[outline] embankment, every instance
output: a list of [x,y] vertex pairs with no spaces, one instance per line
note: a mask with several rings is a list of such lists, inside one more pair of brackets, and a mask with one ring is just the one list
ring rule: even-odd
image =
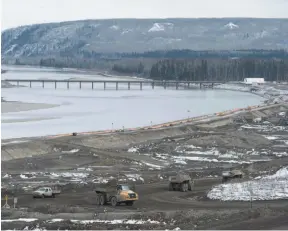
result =
[[102,149],[111,149],[128,147],[130,145],[164,138],[174,136],[180,136],[195,132],[201,128],[209,129],[210,128],[224,127],[233,124],[233,116],[241,114],[253,114],[254,111],[259,111],[263,114],[268,117],[275,113],[288,110],[287,104],[276,104],[260,107],[241,109],[237,109],[212,115],[193,118],[188,120],[180,121],[149,127],[120,131],[109,131],[82,133],[77,136],[71,136],[71,134],[67,134],[56,136],[46,137],[34,139],[27,139],[23,142],[16,140],[11,141],[7,140],[3,141],[2,148],[2,154],[1,159],[2,161],[26,157],[51,153],[55,153],[55,146],[59,145],[64,146],[68,149],[72,149],[78,146],[89,148]]

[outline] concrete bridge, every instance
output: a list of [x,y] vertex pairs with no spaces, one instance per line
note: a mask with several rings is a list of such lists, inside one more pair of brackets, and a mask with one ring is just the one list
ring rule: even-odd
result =
[[142,80],[86,80],[65,80],[47,79],[43,80],[39,79],[5,79],[4,81],[11,83],[16,83],[18,87],[24,83],[29,83],[29,87],[32,88],[32,84],[35,83],[42,84],[42,88],[45,88],[45,84],[49,83],[54,85],[54,88],[57,89],[57,83],[61,83],[66,85],[67,89],[69,89],[71,83],[78,83],[79,89],[81,89],[83,84],[91,83],[91,89],[94,89],[94,84],[102,84],[104,90],[106,90],[108,84],[113,84],[116,90],[119,90],[119,84],[124,85],[123,84],[127,85],[127,89],[130,90],[132,85],[139,85],[139,90],[143,90],[143,85],[150,86],[153,90],[155,86],[160,86],[165,89],[169,88],[173,88],[177,90],[180,88],[184,89],[188,89],[193,86],[199,86],[199,88],[212,88],[216,85],[225,83],[225,81],[164,81]]

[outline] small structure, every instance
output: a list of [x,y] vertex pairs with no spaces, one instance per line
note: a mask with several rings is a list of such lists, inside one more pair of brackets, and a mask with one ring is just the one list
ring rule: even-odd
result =
[[245,84],[256,86],[254,85],[261,85],[265,83],[265,82],[264,78],[245,78],[244,81]]

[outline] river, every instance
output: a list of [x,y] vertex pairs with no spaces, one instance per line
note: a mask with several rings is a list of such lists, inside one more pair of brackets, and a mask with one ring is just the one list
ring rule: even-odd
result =
[[[67,89],[65,84],[58,84],[56,90],[53,83],[45,85],[45,89],[42,89],[42,84],[33,83],[32,89],[28,87],[12,88],[2,88],[2,97],[8,101],[18,101],[28,103],[38,103],[34,105],[44,105],[43,107],[39,106],[30,107],[25,108],[25,104],[10,103],[8,112],[5,103],[2,103],[1,121],[2,139],[13,138],[41,136],[75,132],[82,132],[98,130],[129,128],[150,125],[202,115],[213,113],[230,109],[245,107],[261,103],[262,98],[253,94],[241,92],[221,90],[202,90],[198,89],[192,90],[183,90],[165,89],[158,87],[153,90],[148,86],[144,86],[142,91],[139,90],[139,85],[131,86],[131,91],[127,90],[127,85],[123,86],[119,86],[119,91],[114,90],[115,86],[108,86],[106,91],[103,90],[103,85],[94,87],[97,89],[91,90],[91,84],[82,84],[82,89],[79,89],[79,84],[71,84],[70,89]],[[77,72],[70,70],[59,71],[52,68],[18,67],[1,67],[9,71],[2,75],[2,79],[72,79],[92,79],[99,80],[106,79],[110,80],[121,79],[131,79],[131,77],[118,77],[116,76],[106,77],[96,74],[89,74],[85,72]]]

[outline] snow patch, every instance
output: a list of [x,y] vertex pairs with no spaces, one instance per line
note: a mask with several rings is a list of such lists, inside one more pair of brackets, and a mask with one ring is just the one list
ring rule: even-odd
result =
[[94,171],[90,168],[77,168],[77,171]]
[[18,219],[10,219],[4,220],[6,219],[1,219],[1,222],[20,222],[18,221],[23,222],[33,222],[39,219],[33,218],[20,218]]
[[[202,162],[213,162],[218,163],[216,162],[221,163],[228,163],[243,164],[248,163],[248,164],[252,162],[250,161],[245,161],[229,160],[219,160],[214,158],[214,159],[207,158],[205,157],[189,156],[182,156],[178,157],[178,156],[176,157],[175,155],[174,159],[182,161],[185,160],[197,161]],[[263,161],[265,160],[260,160]]]
[[21,173],[20,178],[25,179],[30,179],[35,178],[35,176],[29,177],[23,174],[22,175]]
[[273,152],[272,154],[278,157],[288,156],[288,153],[286,152]]
[[172,29],[171,28],[175,25],[171,23],[154,23],[152,27],[147,31],[150,32],[154,32],[165,31],[166,28]]
[[1,178],[11,178],[11,175],[7,174],[6,174]]
[[73,149],[69,151],[62,151],[62,153],[75,153],[79,152],[79,149]]
[[66,178],[85,178],[89,176],[89,174],[87,173],[68,173],[70,172],[64,173],[52,173],[54,172],[50,173],[50,177],[53,178],[63,177]]
[[135,147],[132,147],[128,149],[128,152],[135,153],[137,153],[139,149]]
[[12,144],[21,143],[28,142],[28,140],[15,140],[13,141],[5,142],[5,141],[0,144],[2,145]]
[[110,27],[110,29],[115,30],[119,30],[121,28],[119,26],[115,25],[114,25]]
[[239,28],[239,26],[231,22],[227,24],[223,27],[231,29],[232,30],[238,28]]
[[51,220],[47,221],[50,223],[60,222],[65,220],[64,219],[56,218]]
[[101,220],[98,219],[94,220],[71,220],[71,222],[75,223],[86,224],[97,223],[114,224],[160,224],[160,222],[159,221],[155,221],[151,220],[150,219],[146,221],[142,220]]
[[162,166],[151,164],[152,163],[143,162],[144,164],[152,168],[159,169],[163,168],[162,167]]
[[4,54],[6,54],[6,55],[13,52],[14,50],[18,45],[19,44],[14,44],[10,46],[8,50],[7,48],[7,52],[6,50]]
[[[34,229],[29,229],[29,226],[27,226],[22,230],[27,230],[40,231],[44,231],[48,230],[44,228],[39,228],[38,226]],[[14,228],[14,230],[15,230],[15,229]]]
[[277,136],[266,136],[264,135],[265,138],[269,140],[275,140],[280,138]]
[[211,191],[208,192],[207,197],[211,199],[215,199],[225,201],[232,201],[269,200],[284,199],[288,199],[288,167],[284,167],[277,171],[274,175],[262,177],[262,178],[258,176],[256,180],[239,183],[223,184],[213,187]]
[[125,174],[128,179],[132,181],[140,180],[140,181],[144,182],[144,179],[140,176],[142,175],[136,174]]
[[101,184],[106,183],[107,183],[111,180],[115,178],[111,176],[109,177],[99,177],[95,179],[94,178],[92,182],[95,183]]
[[125,29],[121,34],[123,35],[129,33],[134,31],[131,29]]
[[187,164],[187,162],[181,159],[176,159],[175,162],[176,164],[180,164],[185,165]]

